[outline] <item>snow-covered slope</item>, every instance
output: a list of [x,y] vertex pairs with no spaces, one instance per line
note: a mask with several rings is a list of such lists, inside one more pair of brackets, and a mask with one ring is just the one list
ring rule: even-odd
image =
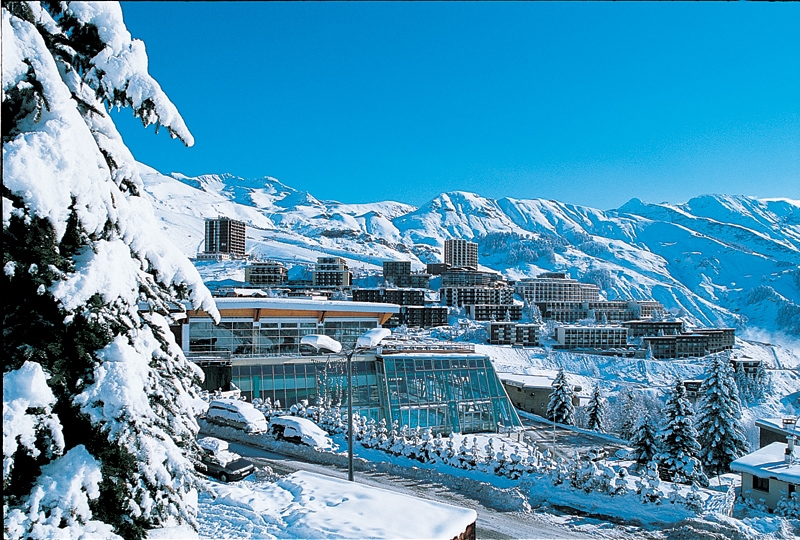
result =
[[574,278],[597,283],[608,298],[653,298],[700,324],[752,326],[800,337],[800,201],[723,195],[703,195],[680,205],[645,203],[635,198],[616,210],[606,211],[549,200],[489,199],[467,192],[443,193],[419,208],[391,201],[352,205],[320,200],[269,177],[251,180],[228,175],[208,175],[192,178],[175,173],[168,177],[142,164],[141,174],[163,226],[175,232],[174,238],[190,256],[203,246],[203,218],[223,215],[248,222],[248,251],[255,255],[276,258],[289,263],[309,263],[323,253],[346,257],[354,269],[376,270],[384,259],[410,259],[415,268],[440,260],[444,239],[465,238],[479,242],[480,263],[516,279],[552,270],[567,271]]

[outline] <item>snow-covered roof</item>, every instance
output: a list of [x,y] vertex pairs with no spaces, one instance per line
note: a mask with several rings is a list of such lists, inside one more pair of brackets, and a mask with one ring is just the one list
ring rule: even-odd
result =
[[[755,425],[760,428],[763,428],[789,435],[792,431],[793,424],[789,426],[789,429],[785,428],[783,422],[783,418],[764,418],[755,420]],[[800,435],[800,424],[795,432],[795,436]]]
[[557,374],[557,371],[552,371],[552,373],[542,373],[534,375],[528,375],[508,373],[497,373],[501,381],[506,382],[515,383],[524,386],[535,388],[550,388]]
[[246,309],[298,310],[305,311],[335,311],[373,313],[377,312],[384,313],[399,313],[400,306],[394,304],[325,300],[310,300],[295,298],[256,298],[218,297],[215,301],[219,310]]
[[800,483],[800,453],[796,447],[794,453],[794,463],[790,465],[785,462],[785,452],[787,444],[779,442],[774,442],[769,445],[742,457],[732,462],[730,468],[734,471],[748,473],[755,476],[774,478],[782,481],[796,484]]

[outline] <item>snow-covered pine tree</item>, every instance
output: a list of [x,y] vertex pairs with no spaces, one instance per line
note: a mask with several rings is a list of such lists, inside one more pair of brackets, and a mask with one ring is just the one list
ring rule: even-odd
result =
[[574,425],[574,406],[572,401],[574,392],[572,387],[566,378],[563,368],[561,368],[552,385],[553,390],[551,394],[546,413],[548,418],[558,423],[569,425]]
[[[176,109],[149,74],[143,43],[130,38],[118,3],[64,2],[4,2],[2,7],[3,265],[3,377],[24,378],[36,385],[27,392],[4,395],[4,533],[7,538],[28,537],[35,526],[40,537],[120,536],[130,539],[144,538],[146,529],[178,523],[196,524],[192,502],[197,482],[188,454],[196,452],[195,383],[200,371],[185,359],[168,328],[169,304],[184,299],[218,317],[214,302],[193,266],[162,233],[146,200],[135,160],[123,142],[108,113],[110,106],[129,107],[144,124],[162,126],[189,146],[194,142]],[[24,440],[19,429],[6,438],[6,410],[20,410],[21,402],[41,404],[35,440]]]
[[658,436],[658,440],[660,453],[657,457],[663,473],[668,480],[681,483],[686,482],[696,482],[702,485],[708,485],[708,480],[703,472],[701,463],[697,457],[701,447],[697,441],[697,434],[691,418],[693,414],[691,405],[687,399],[684,385],[680,379],[676,379],[666,402],[664,412],[664,425]]
[[744,368],[739,365],[734,371],[734,380],[737,386],[740,400],[743,404],[754,402],[754,378],[748,375]]
[[764,362],[762,361],[758,364],[753,381],[753,399],[758,402],[762,402],[768,394],[772,393],[772,380],[766,369]]
[[591,398],[587,407],[587,429],[602,432],[604,427],[604,422],[606,401],[602,395],[599,384],[596,384],[593,391]]
[[645,412],[640,418],[633,431],[633,434],[630,439],[630,444],[633,450],[633,458],[639,467],[643,467],[652,461],[658,452],[656,434],[656,430],[649,413]]
[[637,400],[635,394],[632,389],[627,389],[622,396],[618,398],[615,407],[617,414],[617,420],[619,423],[619,431],[620,435],[623,439],[630,440],[635,432],[636,427],[644,412],[644,408],[640,400]]
[[726,355],[718,354],[713,356],[707,370],[706,376],[700,388],[701,402],[699,407],[697,428],[700,447],[699,456],[705,468],[718,474],[728,472],[731,462],[747,453],[748,447],[746,436],[741,427],[741,406],[731,364]]

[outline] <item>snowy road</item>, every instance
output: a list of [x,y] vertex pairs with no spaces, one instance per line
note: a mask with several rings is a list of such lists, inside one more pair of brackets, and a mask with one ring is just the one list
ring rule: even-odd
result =
[[[616,526],[604,522],[577,517],[535,512],[501,512],[484,506],[474,500],[457,493],[438,483],[421,483],[417,480],[376,472],[363,472],[355,471],[357,482],[429,500],[475,509],[478,513],[477,528],[477,537],[488,539],[544,539],[577,538],[642,538],[642,530]],[[259,467],[268,466],[281,476],[300,470],[318,473],[342,479],[346,479],[346,469],[300,461],[295,458],[253,447],[231,442],[230,449],[250,459]]]

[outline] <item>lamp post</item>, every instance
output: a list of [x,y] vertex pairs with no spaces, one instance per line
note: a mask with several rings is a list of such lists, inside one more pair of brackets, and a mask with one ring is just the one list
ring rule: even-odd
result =
[[349,353],[342,353],[342,344],[327,335],[311,334],[303,336],[300,343],[313,347],[319,352],[323,350],[330,353],[343,355],[346,359],[347,378],[348,414],[348,481],[354,481],[353,455],[353,408],[352,359],[355,353],[376,347],[382,339],[391,335],[391,331],[384,328],[375,328],[368,331],[358,338],[354,347]]

